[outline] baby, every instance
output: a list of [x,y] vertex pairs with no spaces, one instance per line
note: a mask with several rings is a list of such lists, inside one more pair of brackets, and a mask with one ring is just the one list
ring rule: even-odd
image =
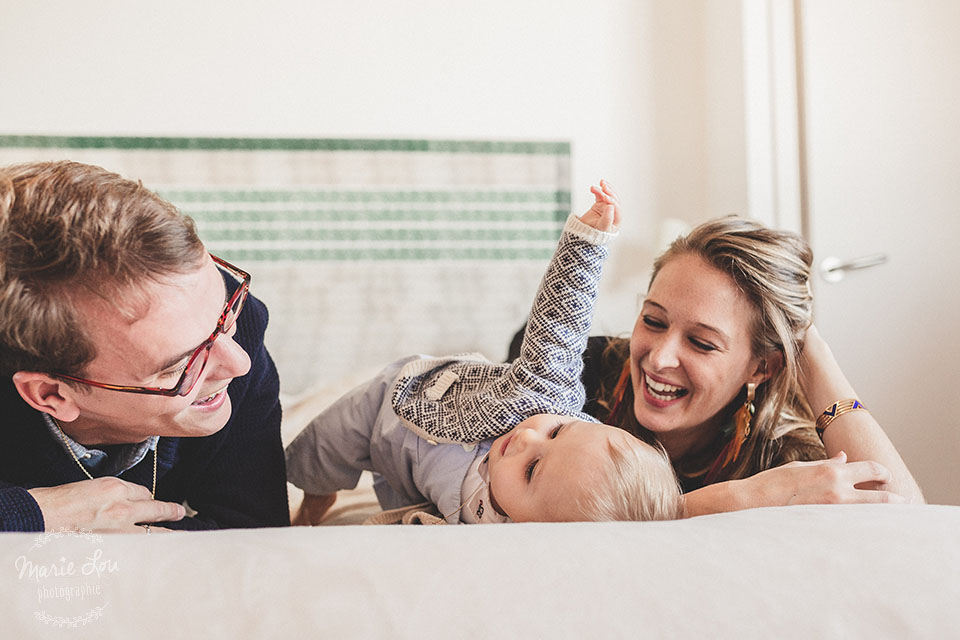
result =
[[317,524],[338,490],[355,487],[363,470],[375,472],[374,490],[384,510],[430,501],[448,523],[486,523],[516,521],[585,521],[666,519],[680,517],[681,499],[673,469],[663,452],[612,426],[601,424],[581,411],[585,397],[581,381],[582,361],[607,244],[616,234],[620,217],[619,202],[610,185],[603,181],[591,189],[596,201],[582,217],[571,215],[538,291],[523,340],[520,357],[510,364],[494,364],[475,354],[442,357],[412,356],[390,365],[371,380],[345,395],[314,419],[286,449],[288,480],[305,491],[304,503],[293,519],[295,524]]

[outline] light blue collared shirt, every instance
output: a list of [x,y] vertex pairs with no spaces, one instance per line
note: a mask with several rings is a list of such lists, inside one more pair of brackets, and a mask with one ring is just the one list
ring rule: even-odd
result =
[[68,454],[74,456],[93,476],[116,476],[138,464],[146,455],[148,451],[156,449],[159,436],[152,436],[139,443],[120,445],[110,454],[100,449],[86,447],[72,439],[60,429],[49,414],[44,413],[44,420],[52,436],[64,449]]

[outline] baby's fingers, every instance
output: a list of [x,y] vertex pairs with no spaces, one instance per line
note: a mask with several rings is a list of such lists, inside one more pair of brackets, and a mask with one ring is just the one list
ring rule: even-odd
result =
[[596,228],[602,231],[610,232],[615,230],[618,223],[616,219],[616,208],[612,205],[608,205],[603,208]]
[[615,200],[612,199],[601,187],[595,186],[591,186],[591,191],[595,197],[595,202],[598,203],[615,204]]
[[[589,189],[595,197],[595,202],[588,211],[578,218],[583,222],[596,229],[607,232],[615,232],[619,229],[620,219],[619,203],[615,198],[606,193],[603,186],[593,186]],[[606,186],[606,181],[601,181],[601,185]]]
[[619,197],[608,181],[601,179],[600,185],[604,193],[610,198],[618,203],[619,201]]
[[607,203],[613,205],[613,209],[612,228],[619,228],[621,221],[620,201],[617,195],[607,181],[601,179],[601,185],[605,194]]

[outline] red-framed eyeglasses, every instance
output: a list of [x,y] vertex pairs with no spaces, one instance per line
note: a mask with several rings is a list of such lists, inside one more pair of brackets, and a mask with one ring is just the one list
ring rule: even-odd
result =
[[110,384],[98,382],[58,373],[48,374],[54,377],[109,390],[131,393],[167,396],[169,397],[189,395],[202,373],[213,345],[219,336],[228,332],[233,326],[242,309],[248,295],[251,278],[250,274],[211,254],[211,258],[225,271],[238,280],[239,284],[226,304],[214,331],[191,355],[177,383],[171,389]]

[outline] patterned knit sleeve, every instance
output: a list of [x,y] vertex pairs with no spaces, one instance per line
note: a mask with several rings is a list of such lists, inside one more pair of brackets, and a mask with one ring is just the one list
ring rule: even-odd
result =
[[580,411],[585,397],[581,377],[583,362],[582,358],[591,324],[603,264],[609,252],[607,245],[617,234],[599,231],[583,223],[572,213],[566,223],[557,248],[538,289],[524,335],[519,357],[512,363],[509,378],[514,384],[551,399],[555,411]]

